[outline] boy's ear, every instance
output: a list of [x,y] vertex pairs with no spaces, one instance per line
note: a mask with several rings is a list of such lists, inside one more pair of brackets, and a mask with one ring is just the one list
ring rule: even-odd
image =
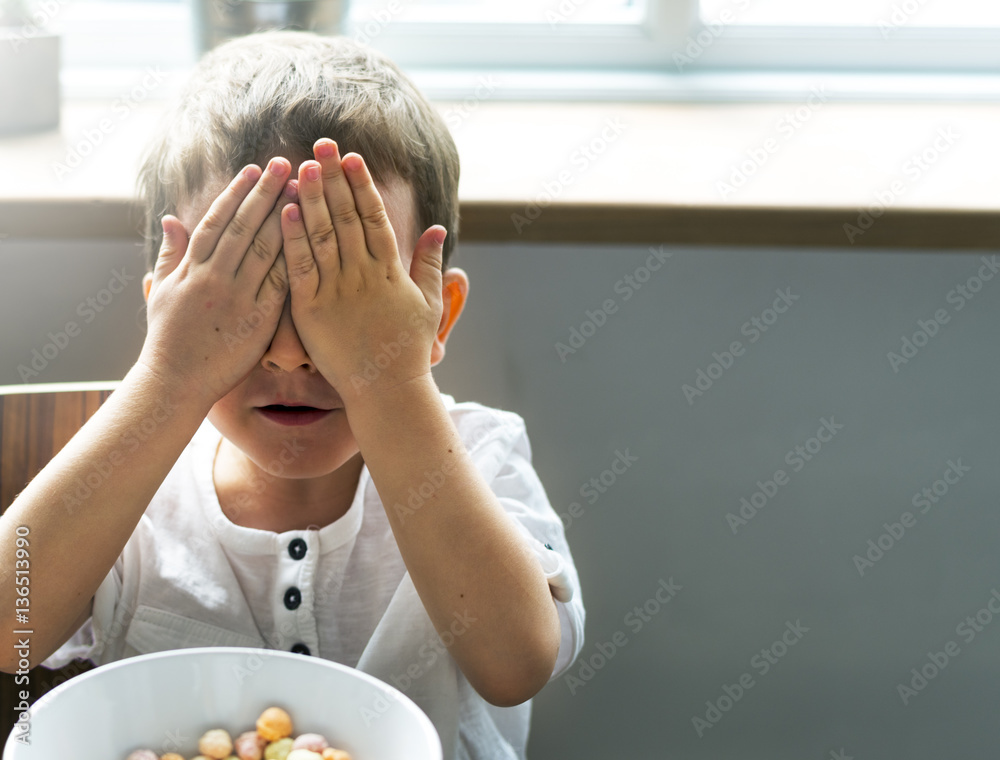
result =
[[436,365],[445,357],[445,346],[452,329],[463,311],[469,289],[469,280],[467,275],[461,268],[449,268],[442,275],[442,299],[443,303],[442,316],[431,350],[431,367]]
[[153,279],[153,272],[148,272],[143,276],[142,283],[144,299],[147,303],[149,296]]

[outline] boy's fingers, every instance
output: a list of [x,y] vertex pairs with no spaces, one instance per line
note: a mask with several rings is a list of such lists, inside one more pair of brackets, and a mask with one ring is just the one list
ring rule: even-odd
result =
[[230,183],[227,187],[213,202],[203,218],[199,222],[191,237],[192,261],[203,262],[212,257],[223,234],[240,205],[254,187],[261,176],[260,168],[252,164],[244,168]]
[[[281,309],[289,291],[289,286],[286,263],[284,256],[279,255],[269,269],[257,294],[257,300],[258,304],[268,303],[275,307],[275,311],[280,315]],[[273,313],[269,308],[267,313]]]
[[293,298],[303,298],[308,301],[313,298],[319,287],[320,271],[310,246],[310,239],[302,218],[302,210],[295,204],[289,204],[283,210],[281,216],[281,225],[284,242],[284,261],[287,268],[287,276],[290,290]]
[[384,262],[399,261],[399,254],[393,229],[385,210],[384,204],[365,163],[359,154],[352,153],[344,157],[342,164],[353,193],[357,213],[362,223],[368,252],[376,259]]
[[286,158],[276,157],[271,159],[261,177],[241,204],[222,234],[213,257],[217,260],[218,265],[234,271],[238,268],[260,228],[268,216],[287,181],[290,171],[290,165]]
[[369,258],[365,243],[365,232],[358,212],[350,183],[344,173],[337,144],[328,138],[321,138],[314,146],[314,153],[322,168],[322,185],[330,216],[336,232],[342,266],[349,262],[362,263]]
[[153,284],[154,288],[175,270],[188,249],[188,240],[186,232],[178,219],[171,215],[165,215],[161,220],[163,238],[154,267],[153,278]]
[[339,239],[333,224],[324,194],[322,178],[322,169],[318,163],[310,160],[300,163],[298,185],[300,209],[304,231],[308,234],[307,242],[315,259],[315,263],[325,271],[338,272],[342,264]]
[[259,284],[268,273],[282,247],[283,241],[281,225],[281,213],[284,206],[295,201],[297,196],[297,191],[293,182],[289,181],[272,208],[271,212],[258,231],[246,252],[236,274],[236,280],[247,279],[253,284]]
[[439,309],[442,299],[442,288],[443,274],[442,270],[443,244],[447,231],[442,225],[434,225],[423,233],[416,243],[410,268],[410,276],[420,289],[428,303]]

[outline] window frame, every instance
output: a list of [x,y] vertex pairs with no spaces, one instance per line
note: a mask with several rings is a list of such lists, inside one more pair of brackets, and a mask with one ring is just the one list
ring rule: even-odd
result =
[[[795,98],[810,89],[809,82],[825,80],[834,99],[1000,99],[1000,29],[900,27],[888,39],[875,27],[787,27],[705,24],[700,18],[698,0],[640,0],[646,17],[633,23],[613,24],[576,22],[512,24],[405,22],[392,18],[386,24],[361,7],[350,15],[344,34],[370,43],[398,62],[433,99],[477,98],[484,80],[504,83],[489,94],[498,99],[713,101]],[[57,0],[63,22],[93,42],[90,53],[79,53],[79,40],[63,39],[65,58],[83,63],[63,68],[64,92],[70,97],[116,97],[123,86],[151,66],[163,66],[179,81],[194,62],[193,0],[176,3],[111,2],[104,0]],[[174,88],[165,86],[151,96],[167,97]],[[699,52],[685,64],[679,58],[694,49]],[[106,51],[118,51],[120,58],[102,57]]]
[[[487,68],[563,70],[580,68],[610,70],[637,69],[654,69],[669,63],[671,51],[685,38],[676,30],[689,28],[696,23],[699,5],[697,0],[640,0],[633,21],[621,24],[576,22],[571,19],[557,23],[491,24],[459,22],[445,26],[432,22],[399,22],[387,24],[370,42],[405,67],[440,70],[462,68],[482,69]],[[351,17],[357,27],[365,20],[358,15]],[[348,36],[356,36],[359,30],[355,28],[348,31]],[[511,60],[511,50],[517,50],[517,61]]]
[[[811,27],[745,26],[733,25],[727,27],[703,52],[697,63],[700,70],[747,69],[778,71],[813,70],[829,72],[890,72],[919,74],[933,72],[992,74],[1000,72],[1000,29],[948,27],[898,27],[887,38],[878,27]],[[850,59],[844,52],[848,45],[851,50]]]

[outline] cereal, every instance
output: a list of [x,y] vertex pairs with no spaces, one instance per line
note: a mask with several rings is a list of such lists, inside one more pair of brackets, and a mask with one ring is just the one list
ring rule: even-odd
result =
[[291,736],[292,732],[292,721],[287,712],[278,707],[270,707],[265,710],[257,720],[256,724],[257,732],[268,741],[273,742]]
[[234,743],[234,749],[239,760],[262,760],[265,747],[269,744],[267,740],[258,734],[256,730],[244,732],[238,736]]
[[331,748],[325,748],[321,754],[322,760],[352,760],[351,755],[347,752],[342,750]]
[[307,749],[295,749],[288,755],[287,760],[322,760],[321,754]]
[[306,734],[302,734],[296,738],[293,744],[293,749],[306,749],[318,754],[330,746],[323,735],[312,733]]
[[233,743],[229,733],[223,729],[215,729],[207,731],[199,740],[198,745],[199,752],[203,755],[214,760],[224,760],[232,755],[233,747]]
[[292,748],[293,742],[291,738],[287,737],[270,743],[265,750],[265,760],[286,760]]
[[[345,751],[330,747],[326,737],[317,733],[305,733],[293,738],[291,718],[286,711],[278,707],[269,707],[261,714],[256,723],[256,730],[249,730],[239,734],[234,741],[228,731],[221,728],[211,729],[205,732],[198,741],[198,755],[190,760],[352,760],[351,755]],[[185,760],[184,756],[171,751],[159,757],[155,751],[143,748],[132,751],[125,760]]]

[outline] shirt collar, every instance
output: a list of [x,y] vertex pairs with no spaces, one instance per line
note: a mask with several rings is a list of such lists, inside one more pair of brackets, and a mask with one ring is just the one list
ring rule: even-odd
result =
[[243,554],[274,555],[286,550],[291,540],[298,537],[306,539],[309,544],[318,538],[320,555],[335,550],[357,536],[362,524],[364,512],[364,496],[371,478],[367,466],[363,465],[354,499],[348,511],[340,518],[322,528],[286,531],[281,533],[236,525],[223,513],[214,484],[213,471],[215,457],[223,436],[206,418],[192,440],[193,468],[204,511],[209,527],[220,543],[233,551]]

